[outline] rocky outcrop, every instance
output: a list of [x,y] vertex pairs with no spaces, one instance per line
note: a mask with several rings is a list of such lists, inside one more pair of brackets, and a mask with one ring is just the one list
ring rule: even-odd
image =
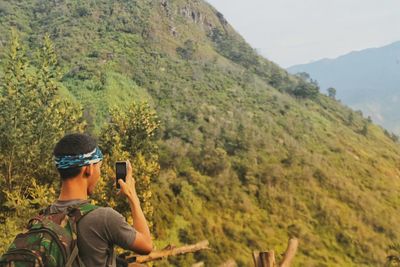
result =
[[228,22],[225,18],[223,14],[217,11],[216,14],[216,15],[218,18],[220,22],[224,27],[228,25]]
[[161,0],[161,6],[165,12],[167,16],[167,17],[171,17],[172,13],[171,12],[171,8],[169,0]]
[[[160,4],[162,9],[165,14],[170,20],[169,31],[171,35],[175,37],[179,36],[178,30],[174,25],[173,19],[175,12],[189,21],[198,25],[204,30],[208,32],[212,30],[214,26],[210,19],[199,10],[196,6],[198,2],[196,1],[187,1],[184,5],[180,7],[176,10],[170,0],[160,0]],[[220,17],[217,18],[221,21]],[[221,13],[222,19],[223,17]],[[225,22],[227,24],[226,19]]]
[[197,10],[190,6],[184,6],[184,7],[180,9],[180,11],[181,15],[197,24],[203,24],[204,20],[203,16],[200,11]]
[[172,36],[177,37],[179,35],[177,30],[175,26],[171,26],[170,24],[169,29],[169,31]]

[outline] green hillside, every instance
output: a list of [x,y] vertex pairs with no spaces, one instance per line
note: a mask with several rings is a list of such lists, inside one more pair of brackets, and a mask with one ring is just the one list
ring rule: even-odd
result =
[[155,266],[186,266],[203,260],[207,266],[215,266],[233,258],[239,266],[252,266],[252,250],[274,249],[279,253],[284,251],[288,238],[294,236],[301,240],[294,266],[381,266],[386,261],[388,245],[400,241],[399,216],[400,160],[399,145],[392,140],[391,136],[362,116],[329,97],[318,93],[316,85],[292,75],[260,56],[237,34],[220,13],[202,0],[95,0],[31,0],[21,1],[1,0],[0,5],[0,60],[4,61],[12,27],[16,28],[30,51],[38,47],[45,34],[49,34],[55,45],[63,75],[61,80],[65,96],[81,103],[91,131],[96,135],[107,121],[109,108],[116,106],[127,107],[131,101],[148,101],[161,120],[158,143],[161,173],[153,183],[154,233],[157,247],[162,248],[170,243],[177,245],[208,239],[213,250],[162,261]]

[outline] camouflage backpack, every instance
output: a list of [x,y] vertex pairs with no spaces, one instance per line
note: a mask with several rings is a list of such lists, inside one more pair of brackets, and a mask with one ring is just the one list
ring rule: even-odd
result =
[[84,216],[98,207],[88,203],[70,207],[65,212],[59,213],[50,213],[50,207],[41,212],[40,214],[29,221],[26,231],[17,235],[6,253],[0,259],[0,267],[9,267],[58,267],[65,266],[69,267],[73,266],[85,266],[78,255],[77,236],[77,222]]

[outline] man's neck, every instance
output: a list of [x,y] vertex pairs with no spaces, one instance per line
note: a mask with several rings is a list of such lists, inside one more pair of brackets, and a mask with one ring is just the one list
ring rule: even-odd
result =
[[85,200],[88,198],[87,189],[87,184],[86,179],[85,179],[81,177],[76,177],[74,178],[68,179],[62,182],[60,194],[58,200],[73,200],[80,199]]

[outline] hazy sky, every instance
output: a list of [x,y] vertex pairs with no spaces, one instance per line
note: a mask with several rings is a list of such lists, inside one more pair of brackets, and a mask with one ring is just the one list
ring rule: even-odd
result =
[[400,0],[206,0],[221,12],[235,29],[255,48],[263,55],[282,66],[287,67],[295,64],[306,63],[323,58],[333,58],[351,51],[374,47],[379,47],[400,40]]

